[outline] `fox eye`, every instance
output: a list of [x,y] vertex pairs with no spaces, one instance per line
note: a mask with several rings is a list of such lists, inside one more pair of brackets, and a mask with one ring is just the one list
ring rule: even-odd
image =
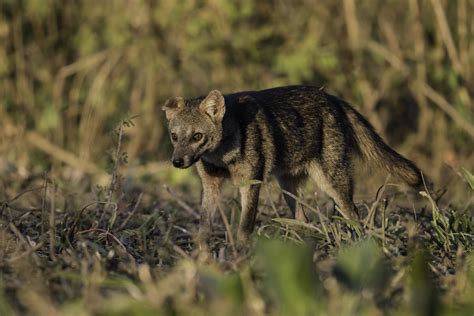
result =
[[178,137],[176,133],[171,133],[171,137],[173,141],[177,141]]
[[201,134],[203,133],[195,133],[193,136],[193,140],[196,141],[197,141],[201,140],[203,135]]

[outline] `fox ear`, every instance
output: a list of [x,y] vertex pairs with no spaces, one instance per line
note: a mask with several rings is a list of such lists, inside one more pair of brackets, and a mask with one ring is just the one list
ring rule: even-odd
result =
[[199,108],[202,112],[210,116],[212,120],[216,123],[220,123],[222,120],[225,113],[225,103],[224,98],[221,92],[217,90],[212,90],[202,102],[200,103]]
[[161,109],[166,112],[165,113],[166,117],[168,121],[176,114],[177,110],[178,110],[184,107],[184,102],[183,98],[179,97],[175,97],[167,100]]

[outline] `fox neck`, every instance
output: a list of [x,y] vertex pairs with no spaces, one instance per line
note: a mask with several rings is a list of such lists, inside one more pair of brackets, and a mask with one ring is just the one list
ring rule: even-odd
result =
[[205,161],[219,167],[226,167],[233,163],[238,158],[240,154],[241,142],[241,134],[239,128],[232,128],[236,125],[229,123],[231,124],[222,124],[222,131],[221,135],[220,140],[216,141],[216,146],[211,150],[204,154],[201,158]]

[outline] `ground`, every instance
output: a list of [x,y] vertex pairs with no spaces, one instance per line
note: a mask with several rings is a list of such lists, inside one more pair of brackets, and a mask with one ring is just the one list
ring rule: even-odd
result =
[[[4,180],[3,199],[1,203],[1,233],[0,237],[2,294],[0,302],[0,314],[16,313],[45,314],[155,314],[159,312],[171,314],[223,314],[296,314],[320,312],[324,314],[371,314],[396,313],[425,314],[434,311],[463,314],[473,310],[474,302],[469,294],[474,284],[474,223],[467,179],[458,179],[466,185],[467,200],[450,205],[427,196],[388,184],[380,188],[374,197],[356,202],[362,217],[362,230],[331,212],[334,205],[321,194],[315,195],[311,185],[303,201],[313,221],[307,224],[293,220],[274,181],[263,184],[257,227],[248,249],[237,251],[232,238],[239,214],[238,189],[228,185],[224,191],[222,213],[227,219],[216,226],[208,251],[197,249],[194,242],[199,221],[198,186],[165,185],[152,179],[134,179],[122,177],[116,169],[112,174],[110,183],[102,187],[94,186],[94,180],[86,177],[76,182],[43,174],[20,180],[14,176]],[[196,178],[186,182],[196,184]]]

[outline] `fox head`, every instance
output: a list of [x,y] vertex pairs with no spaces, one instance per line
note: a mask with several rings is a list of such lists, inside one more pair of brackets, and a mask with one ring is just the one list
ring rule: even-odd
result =
[[180,97],[172,98],[166,101],[162,109],[164,110],[168,121],[168,128],[174,151],[171,159],[174,166],[178,168],[187,168],[199,160],[202,155],[217,148],[222,138],[222,122],[225,111],[225,103],[223,95],[217,90],[212,90],[204,99],[197,101],[186,101]]

